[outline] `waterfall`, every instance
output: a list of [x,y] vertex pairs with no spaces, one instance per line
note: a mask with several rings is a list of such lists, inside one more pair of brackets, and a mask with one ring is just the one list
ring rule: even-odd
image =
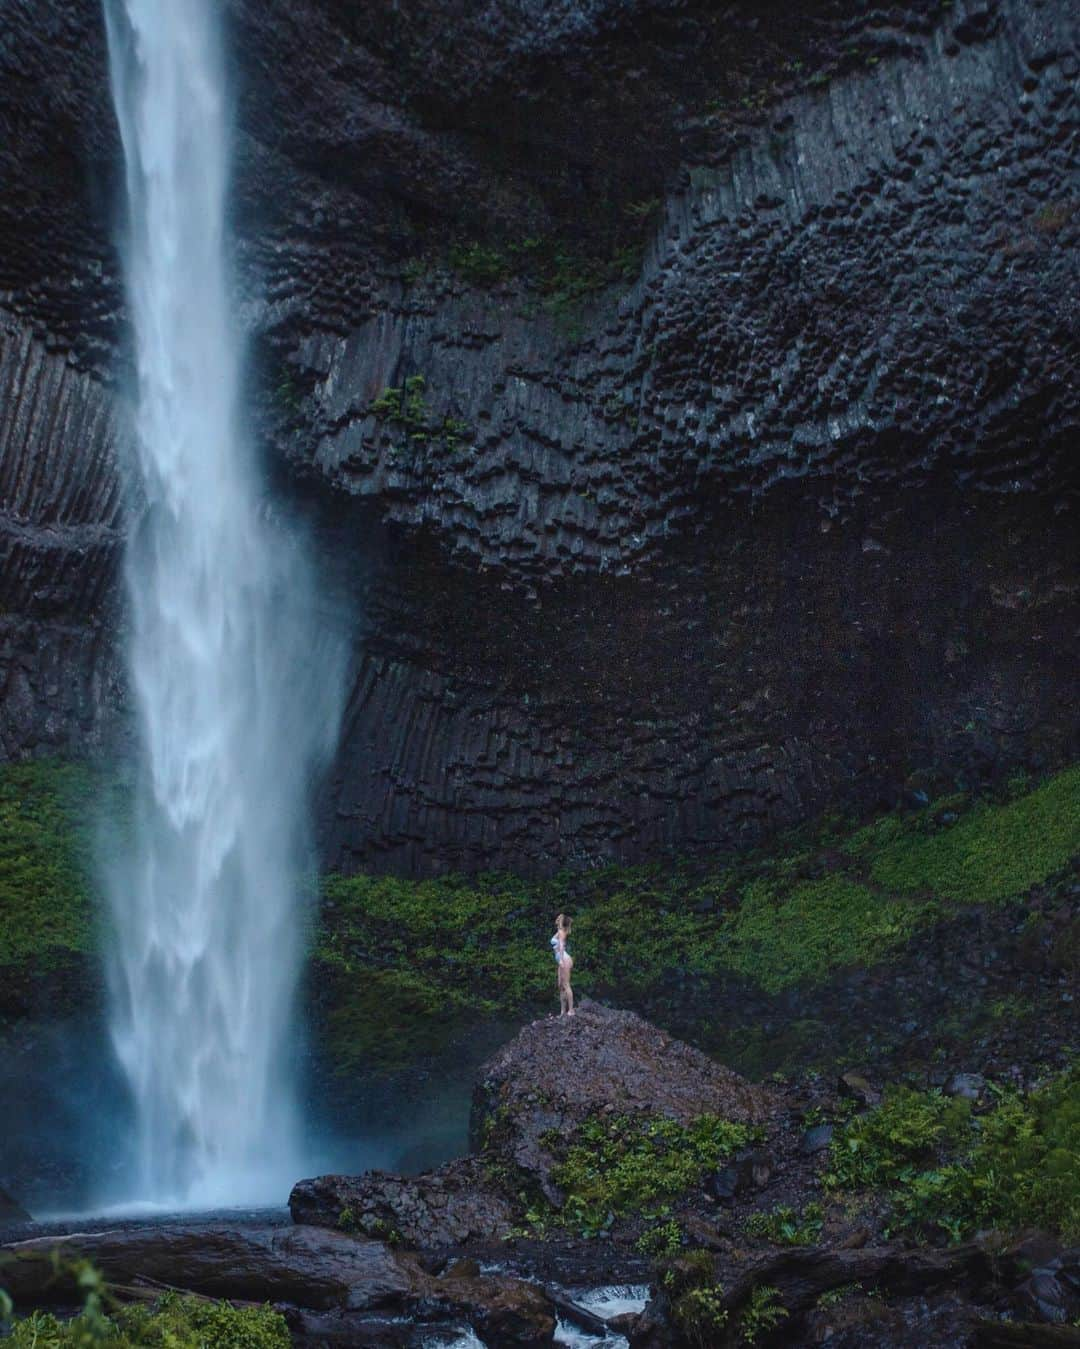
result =
[[297,1173],[298,1122],[291,1073],[293,1008],[303,938],[300,882],[311,775],[337,737],[341,682],[340,647],[315,619],[316,587],[300,538],[268,509],[241,403],[243,349],[231,309],[226,226],[230,123],[218,0],[105,0],[112,91],[126,164],[127,222],[121,242],[135,346],[137,483],[126,562],[130,623],[129,667],[141,747],[137,801],[130,835],[106,862],[111,911],[109,970],[111,1034],[134,1099],[136,1127],[128,1198],[182,1206],[282,1201]]

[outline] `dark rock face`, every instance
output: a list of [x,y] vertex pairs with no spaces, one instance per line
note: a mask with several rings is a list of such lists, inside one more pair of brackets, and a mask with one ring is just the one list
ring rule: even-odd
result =
[[[1036,767],[1077,751],[1071,681],[1076,662],[1075,487],[1078,189],[1075,171],[1077,20],[1067,0],[866,11],[818,0],[782,9],[601,0],[585,5],[371,5],[233,2],[230,12],[239,90],[236,203],[241,277],[255,346],[261,430],[286,481],[318,502],[319,555],[346,578],[357,613],[355,680],[340,755],[322,807],[323,847],[332,866],[431,870],[507,866],[526,871],[746,843],[841,798],[875,802],[916,769],[993,776],[1020,762]],[[124,692],[116,652],[122,408],[104,380],[115,362],[122,304],[110,239],[117,158],[95,0],[53,0],[45,28],[20,0],[6,0],[0,155],[20,189],[0,204],[0,492],[2,755],[98,747],[121,735]],[[573,254],[581,299],[547,290],[520,263],[522,241],[544,235]],[[425,378],[422,429],[372,415],[371,401],[417,374]],[[484,286],[446,264],[451,246],[478,240],[501,258]],[[612,256],[645,239],[624,283],[602,287]]]
[[382,1243],[357,1239],[324,1228],[304,1227],[243,1228],[165,1225],[156,1228],[124,1229],[61,1238],[43,1237],[15,1243],[5,1248],[12,1297],[27,1303],[49,1296],[62,1300],[64,1291],[47,1256],[55,1248],[63,1257],[90,1256],[105,1278],[125,1285],[140,1276],[216,1297],[285,1301],[315,1308],[344,1307],[357,1311],[400,1302],[411,1290],[414,1271]]

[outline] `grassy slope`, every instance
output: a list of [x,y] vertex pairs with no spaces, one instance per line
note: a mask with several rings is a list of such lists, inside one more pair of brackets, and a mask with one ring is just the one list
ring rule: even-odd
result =
[[[363,1064],[390,1067],[407,1060],[420,1044],[428,1054],[477,1017],[517,1016],[548,1005],[554,979],[546,942],[557,910],[574,914],[573,950],[580,955],[574,981],[581,991],[608,992],[648,1010],[651,992],[665,981],[687,975],[707,980],[741,979],[769,994],[819,984],[846,967],[878,964],[899,952],[917,931],[967,904],[1005,904],[1066,871],[1080,853],[1080,764],[1004,801],[950,799],[914,813],[891,813],[857,830],[833,819],[788,835],[756,854],[712,865],[609,868],[526,883],[506,874],[413,881],[390,877],[328,875],[322,882],[322,909],[312,940],[313,988],[332,1059],[345,1073]],[[94,947],[95,906],[88,862],[103,782],[83,765],[42,762],[0,768],[0,967],[44,971]]]
[[719,980],[735,975],[770,993],[822,983],[846,967],[875,965],[898,953],[914,934],[964,905],[1005,903],[1068,870],[1080,853],[1080,766],[1074,766],[1010,800],[969,802],[956,797],[914,813],[893,813],[857,831],[831,821],[781,839],[765,852],[713,869],[666,867],[610,868],[533,883],[498,875],[413,882],[389,877],[325,877],[324,906],[314,954],[326,991],[335,1056],[343,1068],[372,1060],[390,1063],[426,1025],[445,1035],[455,1019],[526,1012],[549,1004],[553,980],[545,941],[557,910],[574,914],[573,949],[581,954],[574,982],[583,991],[615,991],[621,999],[647,1004],[651,990],[678,972]]

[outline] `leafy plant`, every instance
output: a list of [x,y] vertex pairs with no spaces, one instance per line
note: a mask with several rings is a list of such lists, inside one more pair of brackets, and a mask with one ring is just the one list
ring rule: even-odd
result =
[[402,386],[389,386],[369,405],[368,412],[379,421],[400,429],[406,435],[406,443],[392,447],[392,453],[401,455],[409,447],[420,448],[430,444],[441,447],[449,453],[457,452],[465,440],[471,438],[471,429],[466,422],[448,415],[438,416],[428,406],[425,377],[421,374],[414,374],[406,379]]
[[684,1236],[681,1226],[672,1219],[649,1228],[638,1240],[635,1247],[639,1254],[654,1257],[661,1257],[673,1255],[682,1247]]
[[[38,1310],[13,1323],[8,1341],[12,1349],[289,1349],[292,1340],[283,1316],[269,1306],[236,1308],[226,1301],[218,1302],[167,1292],[150,1306],[121,1304],[113,1297],[99,1271],[87,1260],[68,1262],[55,1258],[56,1271],[72,1282],[83,1299],[83,1311],[66,1321]],[[4,1294],[6,1310],[11,1315],[10,1301]]]
[[982,1227],[1017,1228],[1031,1226],[1059,1233],[1067,1242],[1080,1238],[1080,1070],[1075,1066],[1027,1096],[998,1089],[996,1106],[987,1114],[973,1116],[966,1101],[945,1101],[938,1093],[895,1092],[874,1111],[849,1123],[833,1141],[826,1183],[843,1187],[883,1187],[891,1201],[890,1230],[941,1234],[958,1241]]
[[818,1203],[811,1202],[799,1213],[789,1206],[778,1206],[767,1212],[762,1211],[749,1215],[744,1225],[746,1231],[749,1235],[766,1239],[778,1245],[811,1245],[819,1240],[824,1224],[823,1207]]
[[754,1288],[749,1302],[743,1309],[740,1316],[739,1329],[743,1342],[749,1345],[756,1344],[760,1336],[770,1333],[790,1314],[780,1300],[779,1290],[766,1284]]
[[692,1345],[705,1349],[716,1345],[728,1321],[729,1313],[722,1305],[723,1287],[718,1282],[688,1289],[673,1304],[674,1319]]
[[636,1119],[624,1116],[611,1119],[593,1115],[583,1124],[564,1161],[553,1172],[554,1181],[565,1191],[564,1220],[580,1228],[585,1235],[595,1235],[607,1228],[615,1218],[632,1213],[646,1214],[687,1192],[723,1159],[747,1143],[753,1133],[748,1127],[705,1114],[686,1127],[666,1118]]

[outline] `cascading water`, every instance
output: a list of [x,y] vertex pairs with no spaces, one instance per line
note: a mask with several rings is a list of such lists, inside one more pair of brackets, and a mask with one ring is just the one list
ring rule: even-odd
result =
[[240,402],[242,350],[230,310],[225,224],[229,133],[220,22],[216,0],[105,0],[112,89],[126,163],[128,225],[122,245],[135,343],[137,386],[136,441],[139,493],[125,567],[131,614],[130,667],[143,755],[131,841],[108,864],[113,926],[110,978],[112,1036],[134,1097],[137,1135],[129,1198],[171,1205],[281,1202],[296,1173],[297,1124],[290,1070],[290,1029],[301,944],[299,886],[310,775],[337,735],[341,680],[339,647],[315,622],[315,588],[301,545],[266,510]]

